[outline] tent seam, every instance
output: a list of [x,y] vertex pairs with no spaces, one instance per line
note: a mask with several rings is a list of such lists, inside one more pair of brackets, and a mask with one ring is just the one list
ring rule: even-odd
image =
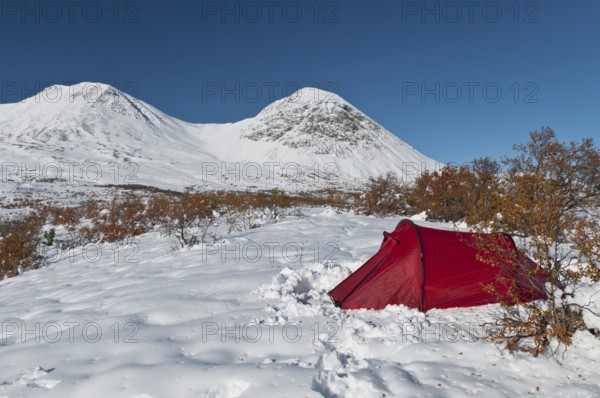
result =
[[417,235],[417,238],[419,242],[419,246],[421,258],[421,272],[422,276],[421,287],[421,295],[420,300],[419,309],[422,313],[424,311],[425,293],[425,258],[420,230],[418,225],[416,225],[413,221],[408,219],[404,219],[398,224],[396,228],[402,223],[406,222],[412,225]]

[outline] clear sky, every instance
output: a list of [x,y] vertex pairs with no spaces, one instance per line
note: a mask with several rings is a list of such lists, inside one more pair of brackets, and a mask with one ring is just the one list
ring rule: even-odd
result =
[[108,1],[0,1],[1,102],[14,102],[29,96],[39,87],[85,81],[105,82],[126,91],[171,115],[190,122],[231,122],[253,116],[269,103],[290,93],[300,86],[313,86],[336,92],[392,132],[427,155],[442,162],[465,162],[480,156],[500,157],[511,152],[512,143],[526,141],[529,131],[550,125],[563,140],[600,136],[600,0],[554,1],[394,1],[390,0],[206,1]]

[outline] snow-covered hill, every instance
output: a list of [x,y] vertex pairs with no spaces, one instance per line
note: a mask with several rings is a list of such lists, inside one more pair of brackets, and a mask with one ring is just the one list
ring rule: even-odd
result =
[[230,124],[191,124],[172,117],[143,102],[108,85],[96,83],[80,83],[73,86],[52,86],[35,96],[15,104],[0,105],[0,157],[4,163],[17,165],[3,168],[2,180],[46,180],[54,178],[96,183],[136,183],[167,188],[197,187],[201,189],[219,188],[278,187],[290,190],[302,190],[329,187],[352,188],[361,184],[369,177],[392,171],[411,180],[420,170],[436,168],[436,162],[412,148],[337,95],[317,89],[305,88],[268,106],[255,117]]

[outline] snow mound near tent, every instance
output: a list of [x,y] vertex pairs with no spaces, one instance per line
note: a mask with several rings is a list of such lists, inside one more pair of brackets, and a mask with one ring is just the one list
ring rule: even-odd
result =
[[290,316],[306,316],[331,313],[333,305],[328,295],[329,291],[362,264],[358,262],[349,262],[341,263],[334,262],[330,263],[312,263],[296,270],[286,267],[275,277],[270,285],[262,286],[256,291],[259,298],[266,300],[279,300],[285,308],[275,311],[286,314],[286,318]]
[[[347,354],[361,358],[376,356],[389,349],[383,346],[381,352],[373,348],[382,342],[384,346],[417,341],[423,338],[437,339],[441,333],[450,333],[445,330],[434,330],[439,326],[430,324],[436,320],[415,309],[400,305],[390,305],[381,311],[365,310],[345,311],[335,306],[327,293],[360,266],[361,262],[349,262],[344,264],[332,263],[319,264],[319,263],[308,264],[299,269],[284,268],[273,280],[271,284],[259,288],[256,292],[261,299],[269,301],[266,311],[273,314],[271,321],[284,322],[297,321],[306,317],[325,316],[328,324],[335,324],[336,336],[335,342],[338,350]],[[444,312],[444,321],[455,322],[459,318]],[[455,339],[465,338],[463,334]],[[375,342],[364,345],[371,340]]]

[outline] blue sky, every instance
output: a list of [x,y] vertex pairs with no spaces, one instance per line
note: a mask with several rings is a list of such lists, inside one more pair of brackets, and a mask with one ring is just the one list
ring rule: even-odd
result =
[[176,117],[193,122],[231,122],[256,115],[265,105],[303,85],[333,90],[414,147],[441,162],[465,162],[480,156],[500,157],[511,152],[512,143],[526,141],[530,130],[551,126],[562,140],[578,140],[584,137],[600,137],[600,2],[592,0],[564,1],[394,1],[390,0],[284,1],[114,1],[80,2],[4,1],[0,3],[1,102],[14,102],[49,84],[97,81],[114,85]]

